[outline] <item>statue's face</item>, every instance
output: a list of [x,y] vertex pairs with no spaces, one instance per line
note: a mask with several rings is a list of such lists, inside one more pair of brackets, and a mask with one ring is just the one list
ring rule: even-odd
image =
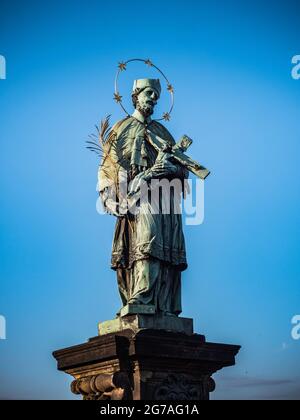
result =
[[147,117],[153,114],[155,105],[157,104],[157,101],[159,97],[156,91],[149,87],[140,92],[137,97],[137,101],[136,108],[146,117]]

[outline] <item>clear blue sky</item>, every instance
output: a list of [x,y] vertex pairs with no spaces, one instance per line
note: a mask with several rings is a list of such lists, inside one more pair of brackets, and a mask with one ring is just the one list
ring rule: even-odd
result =
[[[73,398],[68,386],[70,378],[57,371],[51,351],[79,343],[97,334],[97,321],[111,319],[120,305],[114,273],[109,267],[114,218],[98,215],[95,209],[97,158],[84,148],[84,142],[98,120],[111,112],[115,121],[123,115],[112,99],[114,74],[118,61],[135,57],[150,58],[164,70],[175,87],[176,103],[172,119],[167,125],[177,139],[185,132],[195,140],[190,152],[213,172],[205,185],[205,220],[203,225],[186,227],[189,268],[183,279],[183,315],[194,318],[197,332],[205,334],[208,340],[243,345],[235,367],[226,369],[216,376],[218,386],[212,398],[300,398],[300,342],[291,339],[291,318],[300,312],[299,260],[300,212],[300,123],[300,82],[291,78],[291,57],[300,53],[299,1],[155,1],[150,2],[55,1],[47,2],[2,0],[0,12],[0,53],[7,59],[7,80],[0,80],[0,189],[1,193],[0,264],[0,313],[7,318],[7,341],[0,340],[0,398]],[[126,77],[144,77],[136,68]],[[131,81],[124,79],[125,92]],[[162,108],[168,98],[162,96]]]

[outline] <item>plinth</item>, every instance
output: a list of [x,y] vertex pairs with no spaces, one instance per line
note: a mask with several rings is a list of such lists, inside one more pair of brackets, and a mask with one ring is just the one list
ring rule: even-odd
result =
[[203,335],[193,333],[193,324],[191,319],[163,316],[138,314],[129,315],[99,324],[99,336],[89,339],[86,343],[56,351],[52,354],[58,362],[58,369],[73,376],[74,380],[70,386],[73,393],[82,395],[83,399],[94,400],[209,400],[209,394],[216,388],[212,375],[220,369],[234,365],[240,346],[207,342]]

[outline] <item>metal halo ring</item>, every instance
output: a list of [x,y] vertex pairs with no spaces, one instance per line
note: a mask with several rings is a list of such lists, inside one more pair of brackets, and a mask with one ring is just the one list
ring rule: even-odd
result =
[[154,65],[150,59],[144,60],[145,59],[140,59],[134,58],[136,59],[131,59],[124,62],[119,62],[118,66],[118,70],[115,79],[114,88],[115,86],[114,95],[114,99],[121,107],[125,113],[129,116],[130,115],[125,108],[122,103],[122,97],[119,92],[118,87],[118,82],[119,76],[122,72],[126,70],[127,64],[136,61],[143,62],[150,67],[154,67],[161,75],[167,83],[167,89],[170,93],[171,97],[171,106],[168,112],[163,113],[162,117],[158,119],[153,119],[156,121],[160,121],[162,120],[169,121],[171,117],[171,113],[173,109],[174,105],[174,89],[165,75],[156,65]]

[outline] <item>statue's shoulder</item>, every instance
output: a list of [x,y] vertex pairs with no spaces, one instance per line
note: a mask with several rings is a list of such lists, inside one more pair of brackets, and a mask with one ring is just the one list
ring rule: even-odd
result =
[[166,127],[158,121],[152,121],[151,125],[149,127],[151,131],[158,135],[162,138],[168,141],[173,144],[175,144],[175,141],[173,137]]
[[128,127],[131,123],[132,118],[128,116],[118,121],[110,127],[104,144],[104,151],[110,151],[113,144],[117,142],[120,137],[120,135],[124,130],[127,126]]
[[134,120],[131,116],[128,116],[123,119],[117,122],[112,126],[111,131],[111,132],[115,134],[116,138],[119,137],[122,132],[131,125]]

